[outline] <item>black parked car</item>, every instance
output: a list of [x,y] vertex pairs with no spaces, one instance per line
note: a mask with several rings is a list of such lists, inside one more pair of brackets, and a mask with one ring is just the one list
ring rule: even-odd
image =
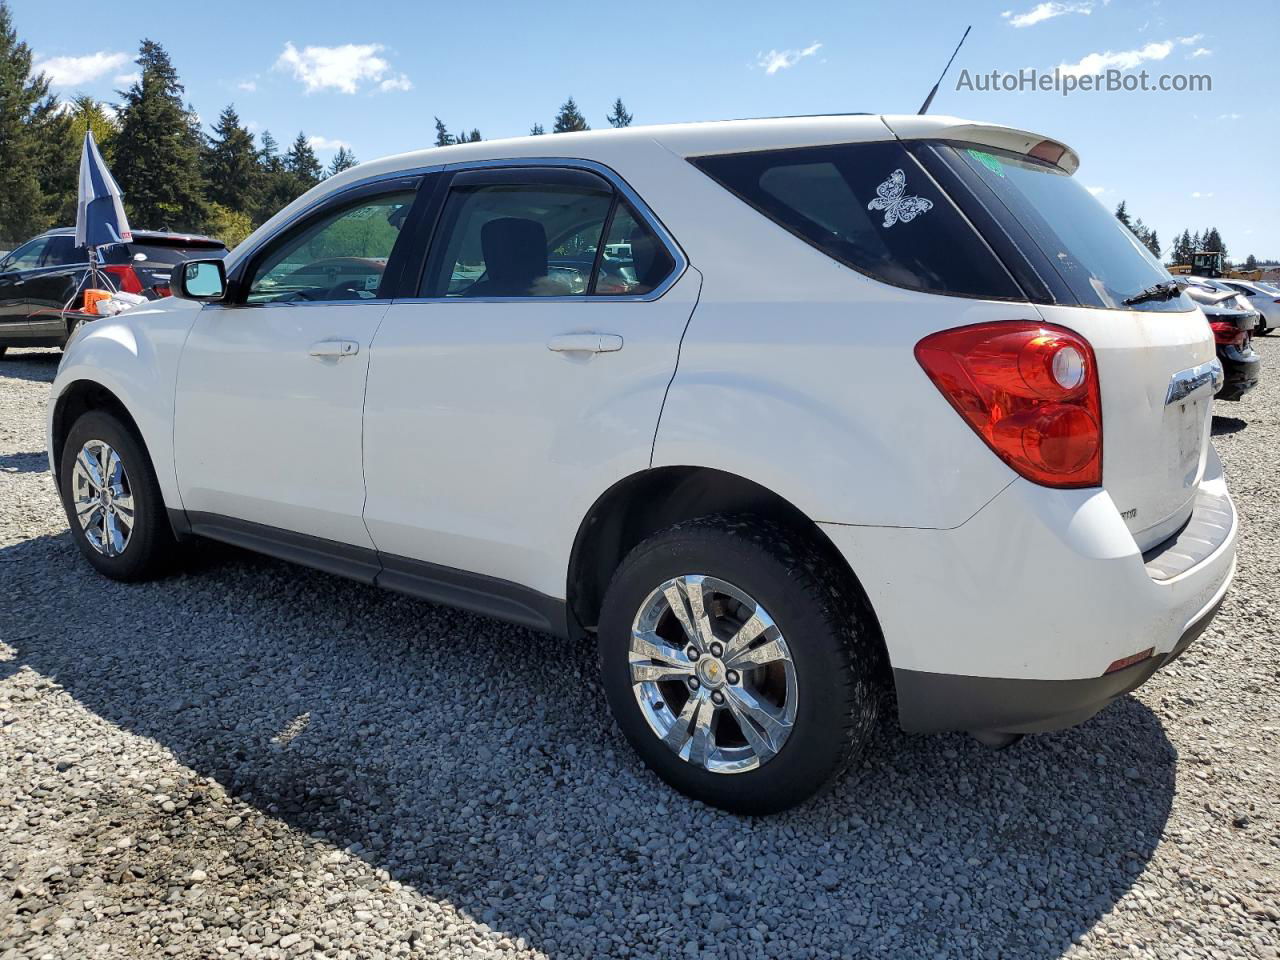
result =
[[1252,335],[1259,322],[1259,312],[1250,308],[1230,287],[1219,287],[1216,281],[1203,281],[1197,278],[1187,280],[1186,293],[1199,304],[1207,319],[1215,339],[1217,356],[1223,367],[1224,379],[1222,387],[1215,395],[1217,400],[1238,401],[1258,383],[1262,366],[1262,357],[1252,349]]
[[[79,290],[88,268],[87,250],[75,247],[74,228],[60,228],[48,231],[18,247],[0,261],[0,355],[10,346],[63,346],[73,328],[87,316],[79,312],[84,302]],[[104,270],[119,290],[156,298],[169,295],[169,279],[172,266],[189,258],[205,258],[225,255],[227,249],[220,241],[205,237],[152,231],[134,231],[132,242],[103,248]],[[60,313],[69,300],[70,306],[65,320]]]

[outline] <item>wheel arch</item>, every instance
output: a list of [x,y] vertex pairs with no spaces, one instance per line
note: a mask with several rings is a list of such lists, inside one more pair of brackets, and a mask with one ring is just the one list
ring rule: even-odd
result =
[[648,469],[623,478],[603,493],[582,519],[571,552],[566,585],[571,628],[595,630],[604,596],[615,571],[629,551],[649,536],[674,524],[715,513],[740,513],[761,516],[785,524],[814,544],[828,563],[852,589],[874,633],[884,680],[889,678],[889,661],[879,622],[856,573],[818,524],[788,500],[750,479],[718,469],[696,466],[667,466]]
[[50,414],[49,435],[51,468],[56,487],[60,485],[59,472],[66,441],[73,425],[83,415],[91,411],[103,411],[115,416],[138,441],[153,476],[157,475],[154,457],[146,436],[127,406],[116,393],[97,380],[82,378],[70,382],[59,392]]

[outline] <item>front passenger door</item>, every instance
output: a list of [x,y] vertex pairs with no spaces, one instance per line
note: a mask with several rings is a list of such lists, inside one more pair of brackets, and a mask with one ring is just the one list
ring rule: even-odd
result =
[[181,497],[194,531],[239,542],[255,537],[264,553],[287,532],[305,535],[308,541],[291,538],[293,548],[320,550],[289,555],[324,568],[335,544],[358,548],[347,552],[371,579],[376,566],[363,520],[362,411],[370,348],[393,291],[389,287],[401,254],[400,230],[415,199],[419,178],[405,178],[342,193],[267,244],[266,248],[232,270],[232,303],[204,305],[190,332],[181,357],[175,401],[175,461]]

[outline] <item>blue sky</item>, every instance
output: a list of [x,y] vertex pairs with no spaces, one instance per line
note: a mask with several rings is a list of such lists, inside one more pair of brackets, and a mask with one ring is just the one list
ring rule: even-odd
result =
[[[144,35],[166,46],[185,84],[187,97],[207,122],[231,101],[254,130],[269,129],[282,144],[305,130],[326,160],[340,140],[364,160],[431,144],[436,114],[452,129],[478,127],[486,138],[525,134],[535,121],[549,128],[558,104],[573,94],[592,126],[600,128],[615,97],[621,96],[639,123],[850,111],[915,112],[967,23],[974,28],[931,112],[1004,123],[1044,133],[1071,144],[1083,157],[1078,176],[1110,206],[1122,199],[1169,243],[1182,228],[1219,227],[1233,255],[1280,256],[1280,123],[1275,119],[1277,31],[1275,0],[1247,0],[1223,6],[1183,0],[998,0],[994,2],[733,2],[551,5],[510,0],[445,4],[416,0],[268,0],[115,7],[109,16],[88,0],[11,0],[17,28],[65,95],[83,91],[110,101],[135,69],[132,59]],[[987,92],[955,89],[963,68],[974,74],[1067,65],[1089,73],[1098,63],[1128,72],[1210,74],[1212,92]]]

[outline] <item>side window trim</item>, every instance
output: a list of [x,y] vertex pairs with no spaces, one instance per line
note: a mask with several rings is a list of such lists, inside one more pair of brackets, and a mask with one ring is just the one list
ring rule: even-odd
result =
[[[628,302],[657,300],[667,292],[683,275],[690,264],[682,248],[642,198],[612,169],[596,161],[570,158],[512,158],[464,162],[446,165],[443,169],[447,175],[442,178],[426,217],[430,221],[429,240],[421,255],[418,283],[401,285],[418,293],[429,267],[432,253],[439,242],[441,214],[452,186],[459,176],[476,171],[510,168],[521,170],[556,168],[590,172],[605,180],[615,193],[615,201],[605,225],[606,232],[618,207],[624,202],[628,203],[668,252],[676,265],[663,282],[647,293],[638,295],[599,295],[592,293],[562,297],[504,297],[500,302]],[[458,302],[460,297],[427,297],[412,295],[394,298],[395,303],[435,303]],[[594,286],[595,269],[590,283]]]

